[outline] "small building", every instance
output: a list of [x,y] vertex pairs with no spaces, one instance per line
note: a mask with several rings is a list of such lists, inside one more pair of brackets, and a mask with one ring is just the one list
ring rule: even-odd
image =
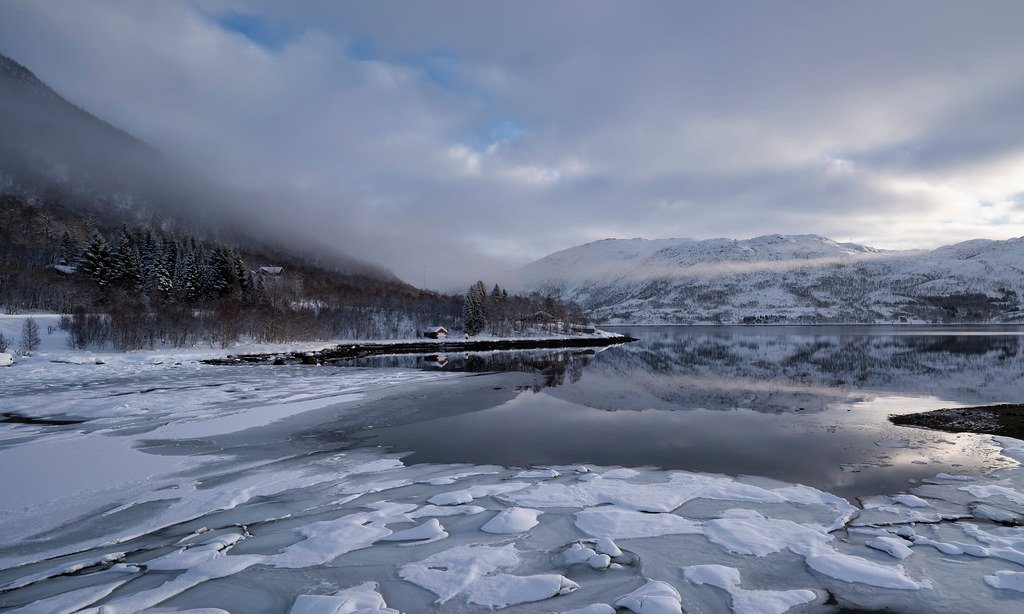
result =
[[436,339],[443,339],[447,337],[449,333],[447,329],[441,326],[436,327],[430,327],[427,331],[423,332],[423,337],[427,338]]
[[283,267],[277,266],[262,266],[258,268],[258,273],[262,275],[273,276],[280,276],[283,271]]
[[540,323],[550,323],[555,321],[555,316],[545,311],[541,310],[536,312],[529,317],[533,322]]

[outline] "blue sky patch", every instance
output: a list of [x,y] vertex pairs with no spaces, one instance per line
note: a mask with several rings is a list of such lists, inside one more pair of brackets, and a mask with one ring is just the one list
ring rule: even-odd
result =
[[349,45],[348,49],[348,53],[351,58],[360,61],[371,61],[377,59],[376,49],[372,40],[365,39],[363,40],[358,40]]
[[273,51],[279,50],[298,37],[297,33],[277,24],[271,22],[257,15],[230,11],[213,17],[213,21],[224,30],[242,35],[253,43]]
[[490,127],[490,142],[507,141],[512,140],[524,133],[525,129],[522,125],[511,119],[505,119]]

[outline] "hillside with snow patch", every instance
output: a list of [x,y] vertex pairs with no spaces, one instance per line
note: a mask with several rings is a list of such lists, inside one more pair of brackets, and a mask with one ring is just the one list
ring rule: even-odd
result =
[[577,302],[597,320],[612,323],[753,323],[1004,322],[1024,319],[1018,297],[1024,290],[1024,237],[1002,241],[976,239],[931,250],[893,251],[834,241],[817,235],[770,235],[745,240],[641,239],[606,239],[560,251],[533,262],[512,274],[507,284],[518,291],[534,291]]

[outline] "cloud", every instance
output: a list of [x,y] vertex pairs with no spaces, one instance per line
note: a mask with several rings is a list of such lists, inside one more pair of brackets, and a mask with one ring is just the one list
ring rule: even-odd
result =
[[813,233],[885,247],[924,247],[981,236],[1000,238],[1024,234],[1024,77],[1017,65],[1024,52],[1024,4],[992,1],[984,10],[954,2],[730,4],[574,2],[510,6],[478,3],[193,2],[140,3],[114,0],[89,3],[12,1],[0,5],[0,51],[22,62],[69,99],[226,182],[265,196],[253,201],[254,213],[296,237],[382,263],[417,284],[425,267],[430,285],[455,286],[566,247],[604,236],[744,237],[772,233]]

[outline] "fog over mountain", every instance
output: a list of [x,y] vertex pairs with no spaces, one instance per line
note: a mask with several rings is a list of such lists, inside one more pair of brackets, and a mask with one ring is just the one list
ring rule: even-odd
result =
[[280,250],[320,262],[339,270],[394,280],[394,275],[379,266],[356,259],[339,246],[300,236],[274,216],[259,214],[261,202],[265,207],[267,196],[225,185],[192,164],[182,162],[70,102],[39,79],[31,70],[9,57],[0,55],[0,195],[41,206],[57,204],[94,217],[104,225],[146,224]]
[[776,233],[812,233],[885,249],[930,248],[979,237],[1005,239],[1023,235],[1024,76],[1022,72],[1024,4],[992,1],[985,9],[953,2],[743,4],[562,2],[525,11],[518,5],[297,2],[217,0],[147,3],[112,0],[86,3],[9,0],[0,4],[0,51],[28,67],[63,96],[218,183],[244,192],[245,219],[294,238],[384,264],[412,283],[449,288],[600,237],[747,237]]

